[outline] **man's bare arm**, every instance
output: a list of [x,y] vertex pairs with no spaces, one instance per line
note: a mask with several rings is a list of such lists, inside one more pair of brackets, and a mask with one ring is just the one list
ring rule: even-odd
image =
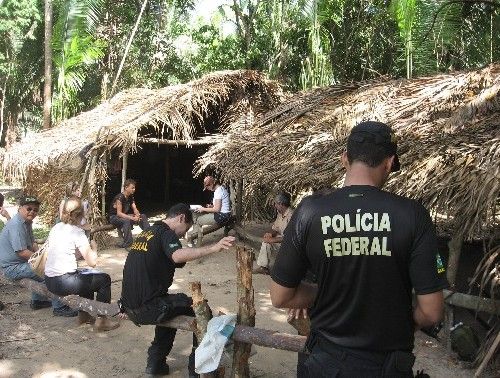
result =
[[302,282],[295,288],[287,288],[273,281],[272,280],[270,290],[271,300],[274,307],[281,308],[292,308],[296,309],[301,308],[309,308],[313,305],[317,292],[317,285],[304,282]]
[[215,244],[210,245],[197,248],[182,248],[175,251],[172,255],[172,260],[176,263],[182,263],[198,259],[204,256],[214,253],[218,252],[223,249],[229,249],[233,244],[235,238],[231,236],[225,237]]
[[417,329],[424,327],[432,326],[440,322],[443,319],[444,303],[443,293],[442,290],[437,292],[429,294],[421,295],[416,296],[417,300],[417,304],[414,310],[413,315],[414,320]]
[[28,261],[31,256],[34,252],[28,249],[23,249],[25,250],[17,251],[16,250],[17,255],[23,259],[27,261]]

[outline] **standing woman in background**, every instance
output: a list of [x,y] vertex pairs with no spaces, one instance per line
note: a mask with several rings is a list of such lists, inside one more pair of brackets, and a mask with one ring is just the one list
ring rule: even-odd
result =
[[[96,292],[96,300],[105,303],[111,303],[111,279],[109,275],[101,272],[81,271],[77,270],[77,254],[81,254],[89,266],[95,268],[97,260],[97,244],[93,241],[89,242],[84,231],[80,226],[84,215],[84,211],[81,199],[74,195],[65,200],[62,211],[61,222],[56,224],[51,230],[47,239],[48,247],[48,255],[45,268],[45,282],[48,290],[57,295],[62,296],[74,294],[93,300]],[[79,311],[78,319],[80,324],[95,322],[94,328],[98,331],[108,331],[118,327],[119,323],[102,316],[95,319],[87,312]]]

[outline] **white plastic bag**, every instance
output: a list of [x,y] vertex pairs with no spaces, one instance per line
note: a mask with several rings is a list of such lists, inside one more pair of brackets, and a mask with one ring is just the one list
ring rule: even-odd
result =
[[199,374],[208,373],[217,369],[226,343],[232,334],[236,323],[236,315],[223,315],[214,317],[208,322],[207,331],[201,342],[195,352],[195,371]]

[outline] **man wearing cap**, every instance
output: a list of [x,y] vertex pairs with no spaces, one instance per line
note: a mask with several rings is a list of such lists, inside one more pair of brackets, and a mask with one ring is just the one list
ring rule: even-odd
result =
[[277,217],[273,224],[270,232],[266,232],[263,237],[260,251],[256,262],[257,266],[252,272],[256,274],[269,274],[269,270],[274,264],[277,253],[280,247],[284,232],[290,220],[294,210],[291,207],[291,199],[289,194],[283,192],[276,195],[274,202],[274,206],[277,211]]
[[[28,261],[31,256],[38,248],[35,242],[32,227],[32,222],[37,215],[39,210],[40,203],[36,197],[32,196],[25,196],[20,199],[20,204],[18,213],[7,222],[0,234],[0,265],[5,276],[12,280],[19,280],[23,278],[29,278],[42,283],[44,279],[36,275],[33,271]],[[48,301],[47,298],[36,293],[32,293],[32,298],[30,307],[35,310],[52,306],[54,315],[59,316],[72,317],[78,315],[78,311],[72,309],[56,300]]]
[[192,231],[187,237],[188,242],[190,242],[193,235],[198,234],[204,225],[216,225],[214,224],[224,225],[231,219],[231,206],[229,194],[226,188],[219,183],[214,177],[209,175],[204,178],[204,190],[214,191],[214,193],[212,205],[205,207],[201,207],[194,210],[195,213],[199,214],[195,219]]
[[[438,253],[435,231],[428,211],[418,202],[381,190],[391,172],[399,169],[396,140],[391,128],[381,122],[361,122],[353,128],[347,142],[347,151],[342,154],[342,162],[346,169],[345,186],[325,195],[313,195],[304,199],[295,211],[286,232],[272,272],[271,299],[274,307],[295,309],[310,308],[311,330],[306,346],[311,353],[305,363],[305,372],[299,376],[316,377],[343,377],[348,376],[377,377],[412,377],[414,333],[416,329],[433,325],[441,320],[443,309],[443,290],[447,285],[444,270]],[[301,282],[308,268],[317,276],[317,286]],[[416,295],[415,305],[412,304],[412,289]]]

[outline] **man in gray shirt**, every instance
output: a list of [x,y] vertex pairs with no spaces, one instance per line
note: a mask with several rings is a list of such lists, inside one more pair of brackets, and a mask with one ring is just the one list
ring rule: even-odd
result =
[[[20,204],[18,213],[7,222],[0,234],[0,265],[4,274],[8,279],[15,280],[19,280],[23,278],[29,278],[42,283],[44,279],[36,275],[33,271],[28,261],[31,256],[38,248],[35,242],[32,227],[33,220],[38,214],[40,203],[36,197],[30,196],[25,196],[20,199]],[[56,300],[52,300],[53,314],[56,316],[61,316],[70,317],[78,315],[78,311],[72,309]],[[33,292],[30,307],[34,310],[50,307],[51,303],[43,296]]]

